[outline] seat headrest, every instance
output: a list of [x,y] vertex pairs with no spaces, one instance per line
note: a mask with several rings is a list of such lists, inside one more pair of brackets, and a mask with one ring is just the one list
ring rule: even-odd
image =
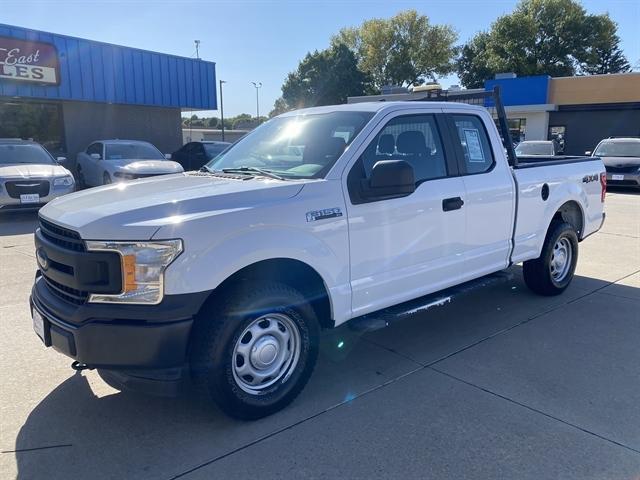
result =
[[344,151],[346,147],[346,144],[344,139],[340,137],[329,137],[316,142],[311,142],[305,146],[303,154],[303,163],[324,165],[338,158]]
[[378,152],[382,154],[393,154],[395,150],[395,140],[393,134],[384,134],[380,136],[378,143]]
[[425,138],[423,133],[419,131],[406,131],[399,134],[397,139],[396,146],[399,153],[408,154],[426,154],[427,151]]

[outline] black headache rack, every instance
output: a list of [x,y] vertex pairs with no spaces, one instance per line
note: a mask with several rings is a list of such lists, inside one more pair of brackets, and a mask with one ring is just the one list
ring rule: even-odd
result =
[[516,167],[518,163],[508,125],[506,113],[501,98],[499,86],[494,86],[493,91],[488,91],[465,93],[465,90],[452,92],[445,90],[436,90],[425,92],[425,97],[415,98],[408,101],[419,101],[450,102],[463,103],[480,106],[487,108],[496,122],[502,142],[507,154],[509,165]]

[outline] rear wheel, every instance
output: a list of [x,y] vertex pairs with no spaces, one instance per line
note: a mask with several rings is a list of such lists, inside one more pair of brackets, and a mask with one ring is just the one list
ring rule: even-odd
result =
[[207,305],[199,315],[192,336],[192,346],[190,355],[192,376],[196,385],[206,397],[218,404],[223,411],[234,417],[244,419],[256,419],[272,414],[288,405],[303,389],[313,371],[318,353],[319,326],[314,311],[299,292],[284,284],[273,283],[264,285],[241,288],[224,294],[224,300]]
[[545,240],[540,257],[534,260],[524,262],[523,271],[525,283],[531,290],[539,294],[549,296],[560,294],[567,288],[573,278],[578,256],[578,238],[573,226],[564,222],[554,222],[550,227]]

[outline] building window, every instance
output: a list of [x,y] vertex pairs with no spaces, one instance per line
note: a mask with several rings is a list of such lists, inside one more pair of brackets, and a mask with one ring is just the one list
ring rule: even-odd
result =
[[512,141],[516,143],[520,143],[526,139],[526,118],[508,118],[508,124]]
[[0,138],[11,138],[32,139],[41,144],[54,155],[66,153],[61,105],[50,103],[0,101],[0,134]]

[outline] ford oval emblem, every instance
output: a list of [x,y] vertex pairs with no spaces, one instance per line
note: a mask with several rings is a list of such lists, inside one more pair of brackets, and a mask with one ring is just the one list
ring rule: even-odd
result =
[[36,250],[36,254],[37,262],[41,270],[46,271],[49,267],[49,260],[47,255],[43,248],[39,248]]

